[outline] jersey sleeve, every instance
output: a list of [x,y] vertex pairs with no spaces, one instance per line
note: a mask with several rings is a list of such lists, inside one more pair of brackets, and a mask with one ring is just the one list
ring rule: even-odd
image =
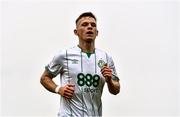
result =
[[49,74],[50,75],[54,77],[55,77],[62,71],[63,67],[63,61],[62,63],[63,59],[62,61],[62,56],[63,55],[59,54],[55,56],[54,56],[52,60],[51,59],[50,63],[45,66],[45,68]]
[[114,80],[119,80],[119,78],[117,74],[116,70],[113,59],[112,58],[109,54],[108,56],[108,65],[112,71],[112,75],[113,73],[112,78]]

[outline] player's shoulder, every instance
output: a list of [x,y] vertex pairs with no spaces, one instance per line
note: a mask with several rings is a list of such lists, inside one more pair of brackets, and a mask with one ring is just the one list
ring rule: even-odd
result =
[[73,53],[78,51],[80,50],[76,47],[78,46],[75,46],[71,47],[65,48],[57,52],[56,56],[61,56],[59,57],[64,56],[65,56],[70,53]]
[[105,53],[107,52],[103,50],[98,48],[95,48],[96,53]]
[[110,55],[109,52],[98,48],[96,48],[96,53],[99,54],[104,54],[108,57],[111,57],[111,53]]
[[73,51],[74,52],[78,51],[78,52],[82,50],[77,46],[74,46],[70,47],[64,50],[67,52],[69,51],[69,52]]

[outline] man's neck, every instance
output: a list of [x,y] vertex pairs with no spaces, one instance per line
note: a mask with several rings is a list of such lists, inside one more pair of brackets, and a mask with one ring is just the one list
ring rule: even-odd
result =
[[82,49],[83,52],[88,53],[93,53],[95,48],[94,42],[85,42],[83,43],[82,41],[81,44],[80,42],[78,46]]

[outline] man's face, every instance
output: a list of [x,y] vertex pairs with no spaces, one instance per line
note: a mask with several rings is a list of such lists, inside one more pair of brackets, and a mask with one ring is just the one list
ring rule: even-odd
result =
[[94,18],[90,17],[83,17],[77,22],[76,26],[76,30],[75,34],[79,37],[80,40],[88,41],[89,42],[94,41],[96,37],[98,34],[97,28],[96,26],[96,22]]

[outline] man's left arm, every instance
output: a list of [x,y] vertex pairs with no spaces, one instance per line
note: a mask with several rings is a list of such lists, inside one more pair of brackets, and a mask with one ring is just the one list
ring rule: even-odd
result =
[[111,68],[106,65],[108,64],[105,64],[101,71],[101,72],[104,77],[108,87],[109,92],[115,95],[119,93],[120,91],[120,87],[119,78],[114,78],[112,77],[117,77],[112,74],[112,70],[110,69]]
[[119,93],[120,91],[120,84],[118,80],[114,80],[112,79],[109,81],[107,81],[108,88],[110,93],[114,94],[115,95]]

